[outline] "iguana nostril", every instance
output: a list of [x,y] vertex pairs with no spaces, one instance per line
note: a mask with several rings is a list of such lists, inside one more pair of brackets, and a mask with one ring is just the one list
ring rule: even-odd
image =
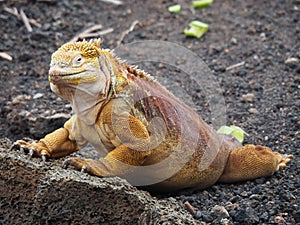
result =
[[58,68],[60,67],[57,66],[52,66],[49,70],[49,76],[51,77],[55,77],[60,75]]

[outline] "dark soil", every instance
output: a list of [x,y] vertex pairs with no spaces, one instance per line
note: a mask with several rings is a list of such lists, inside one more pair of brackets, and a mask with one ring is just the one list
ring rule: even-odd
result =
[[[244,142],[269,146],[275,151],[287,154],[293,154],[295,157],[288,167],[278,172],[274,176],[231,185],[218,184],[204,191],[188,191],[166,196],[157,197],[183,202],[187,200],[196,208],[195,218],[208,223],[251,224],[275,223],[290,224],[300,223],[300,182],[299,178],[300,170],[299,156],[300,142],[300,122],[299,118],[300,102],[300,6],[299,0],[281,1],[277,0],[269,1],[215,1],[212,6],[201,10],[191,10],[190,1],[179,1],[183,6],[180,14],[169,14],[167,7],[177,2],[160,0],[146,1],[128,1],[120,6],[100,1],[49,1],[12,0],[0,2],[0,52],[6,52],[14,58],[10,61],[0,58],[0,137],[6,137],[15,140],[26,136],[37,139],[61,126],[71,112],[70,106],[50,91],[47,76],[51,54],[62,44],[69,41],[75,35],[94,24],[103,24],[103,30],[113,27],[114,31],[103,36],[104,40],[103,47],[114,49],[123,32],[128,29],[136,19],[140,22],[123,40],[124,44],[139,40],[163,40],[178,43],[199,55],[210,67],[223,90],[227,108],[227,124],[234,124],[241,127],[250,134]],[[203,114],[204,119],[209,120],[203,96],[186,76],[182,76],[177,72],[173,82],[187,90],[197,107],[199,114]],[[189,22],[196,19],[209,23],[209,32],[200,39],[186,38],[183,33]],[[23,9],[28,18],[36,20],[40,27],[33,26],[33,32],[28,32],[21,19],[5,11],[5,7]],[[162,81],[167,81],[169,68],[154,63],[144,65],[146,71],[158,77],[163,76]],[[222,220],[221,212],[215,213],[213,209],[216,205],[224,206],[230,216]],[[249,102],[241,101],[244,94],[253,94],[256,98]],[[229,70],[225,68],[245,61],[244,65]],[[290,57],[295,59],[289,62]]]

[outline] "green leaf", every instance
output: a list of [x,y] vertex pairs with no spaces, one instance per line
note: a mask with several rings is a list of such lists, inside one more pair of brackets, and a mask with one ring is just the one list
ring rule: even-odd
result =
[[238,141],[242,143],[244,140],[244,135],[248,135],[246,136],[250,135],[247,133],[239,127],[232,125],[230,126],[221,126],[217,131],[217,133],[231,135],[235,137]]
[[192,5],[193,7],[198,9],[201,8],[205,8],[212,4],[213,2],[213,0],[194,0],[196,1],[192,1]]
[[233,136],[240,142],[242,143],[244,139],[244,133],[242,133],[238,131],[234,131],[230,134]]
[[230,134],[234,131],[231,127],[227,126],[221,126],[217,131],[217,133],[224,134]]
[[199,38],[203,36],[207,31],[208,29],[208,25],[202,22],[198,21],[193,21],[189,24],[190,28],[189,29],[185,29],[184,32],[185,35],[187,36]]
[[172,13],[179,13],[181,9],[181,5],[179,4],[175,4],[177,5],[173,5],[168,7],[168,11]]
[[234,130],[242,133],[248,136],[249,136],[249,134],[239,127],[234,125],[230,125],[230,128],[234,129]]

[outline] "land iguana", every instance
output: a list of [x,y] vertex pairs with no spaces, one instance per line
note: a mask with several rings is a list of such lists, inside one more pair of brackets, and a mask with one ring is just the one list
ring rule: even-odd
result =
[[20,140],[13,143],[13,148],[21,148],[43,159],[64,157],[80,149],[89,142],[104,155],[98,160],[71,157],[65,161],[65,165],[72,165],[77,169],[99,177],[112,176],[126,177],[134,185],[164,192],[169,192],[187,188],[203,189],[214,184],[218,181],[227,183],[254,179],[263,176],[269,176],[282,167],[285,167],[292,157],[291,155],[283,155],[277,152],[273,152],[267,147],[255,145],[247,145],[243,146],[232,136],[217,134],[198,114],[168,91],[149,75],[136,67],[128,65],[117,57],[113,52],[100,47],[101,39],[96,40],[67,43],[63,45],[52,55],[49,73],[50,86],[52,91],[70,102],[74,115],[64,124],[63,128],[58,129],[36,142],[30,143]]

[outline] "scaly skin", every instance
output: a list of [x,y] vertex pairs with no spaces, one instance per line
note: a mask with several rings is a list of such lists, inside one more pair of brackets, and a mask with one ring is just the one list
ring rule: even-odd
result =
[[168,192],[186,188],[194,188],[203,189],[218,181],[225,182],[233,182],[257,178],[263,176],[270,176],[281,167],[285,167],[292,157],[291,155],[282,155],[266,147],[250,145],[243,146],[232,137],[218,134],[209,126],[198,115],[159,84],[149,75],[135,67],[129,66],[117,58],[108,50],[100,49],[100,40],[89,42],[85,41],[65,44],[52,55],[49,75],[49,79],[52,90],[65,99],[69,100],[75,113],[66,123],[63,127],[46,136],[38,142],[30,143],[21,140],[16,142],[13,147],[19,147],[31,150],[34,155],[46,158],[56,158],[66,156],[80,149],[89,141],[100,152],[108,153],[97,161],[91,159],[73,158],[67,159],[66,164],[75,166],[76,168],[97,176],[120,176],[125,178],[135,185],[162,192]]

